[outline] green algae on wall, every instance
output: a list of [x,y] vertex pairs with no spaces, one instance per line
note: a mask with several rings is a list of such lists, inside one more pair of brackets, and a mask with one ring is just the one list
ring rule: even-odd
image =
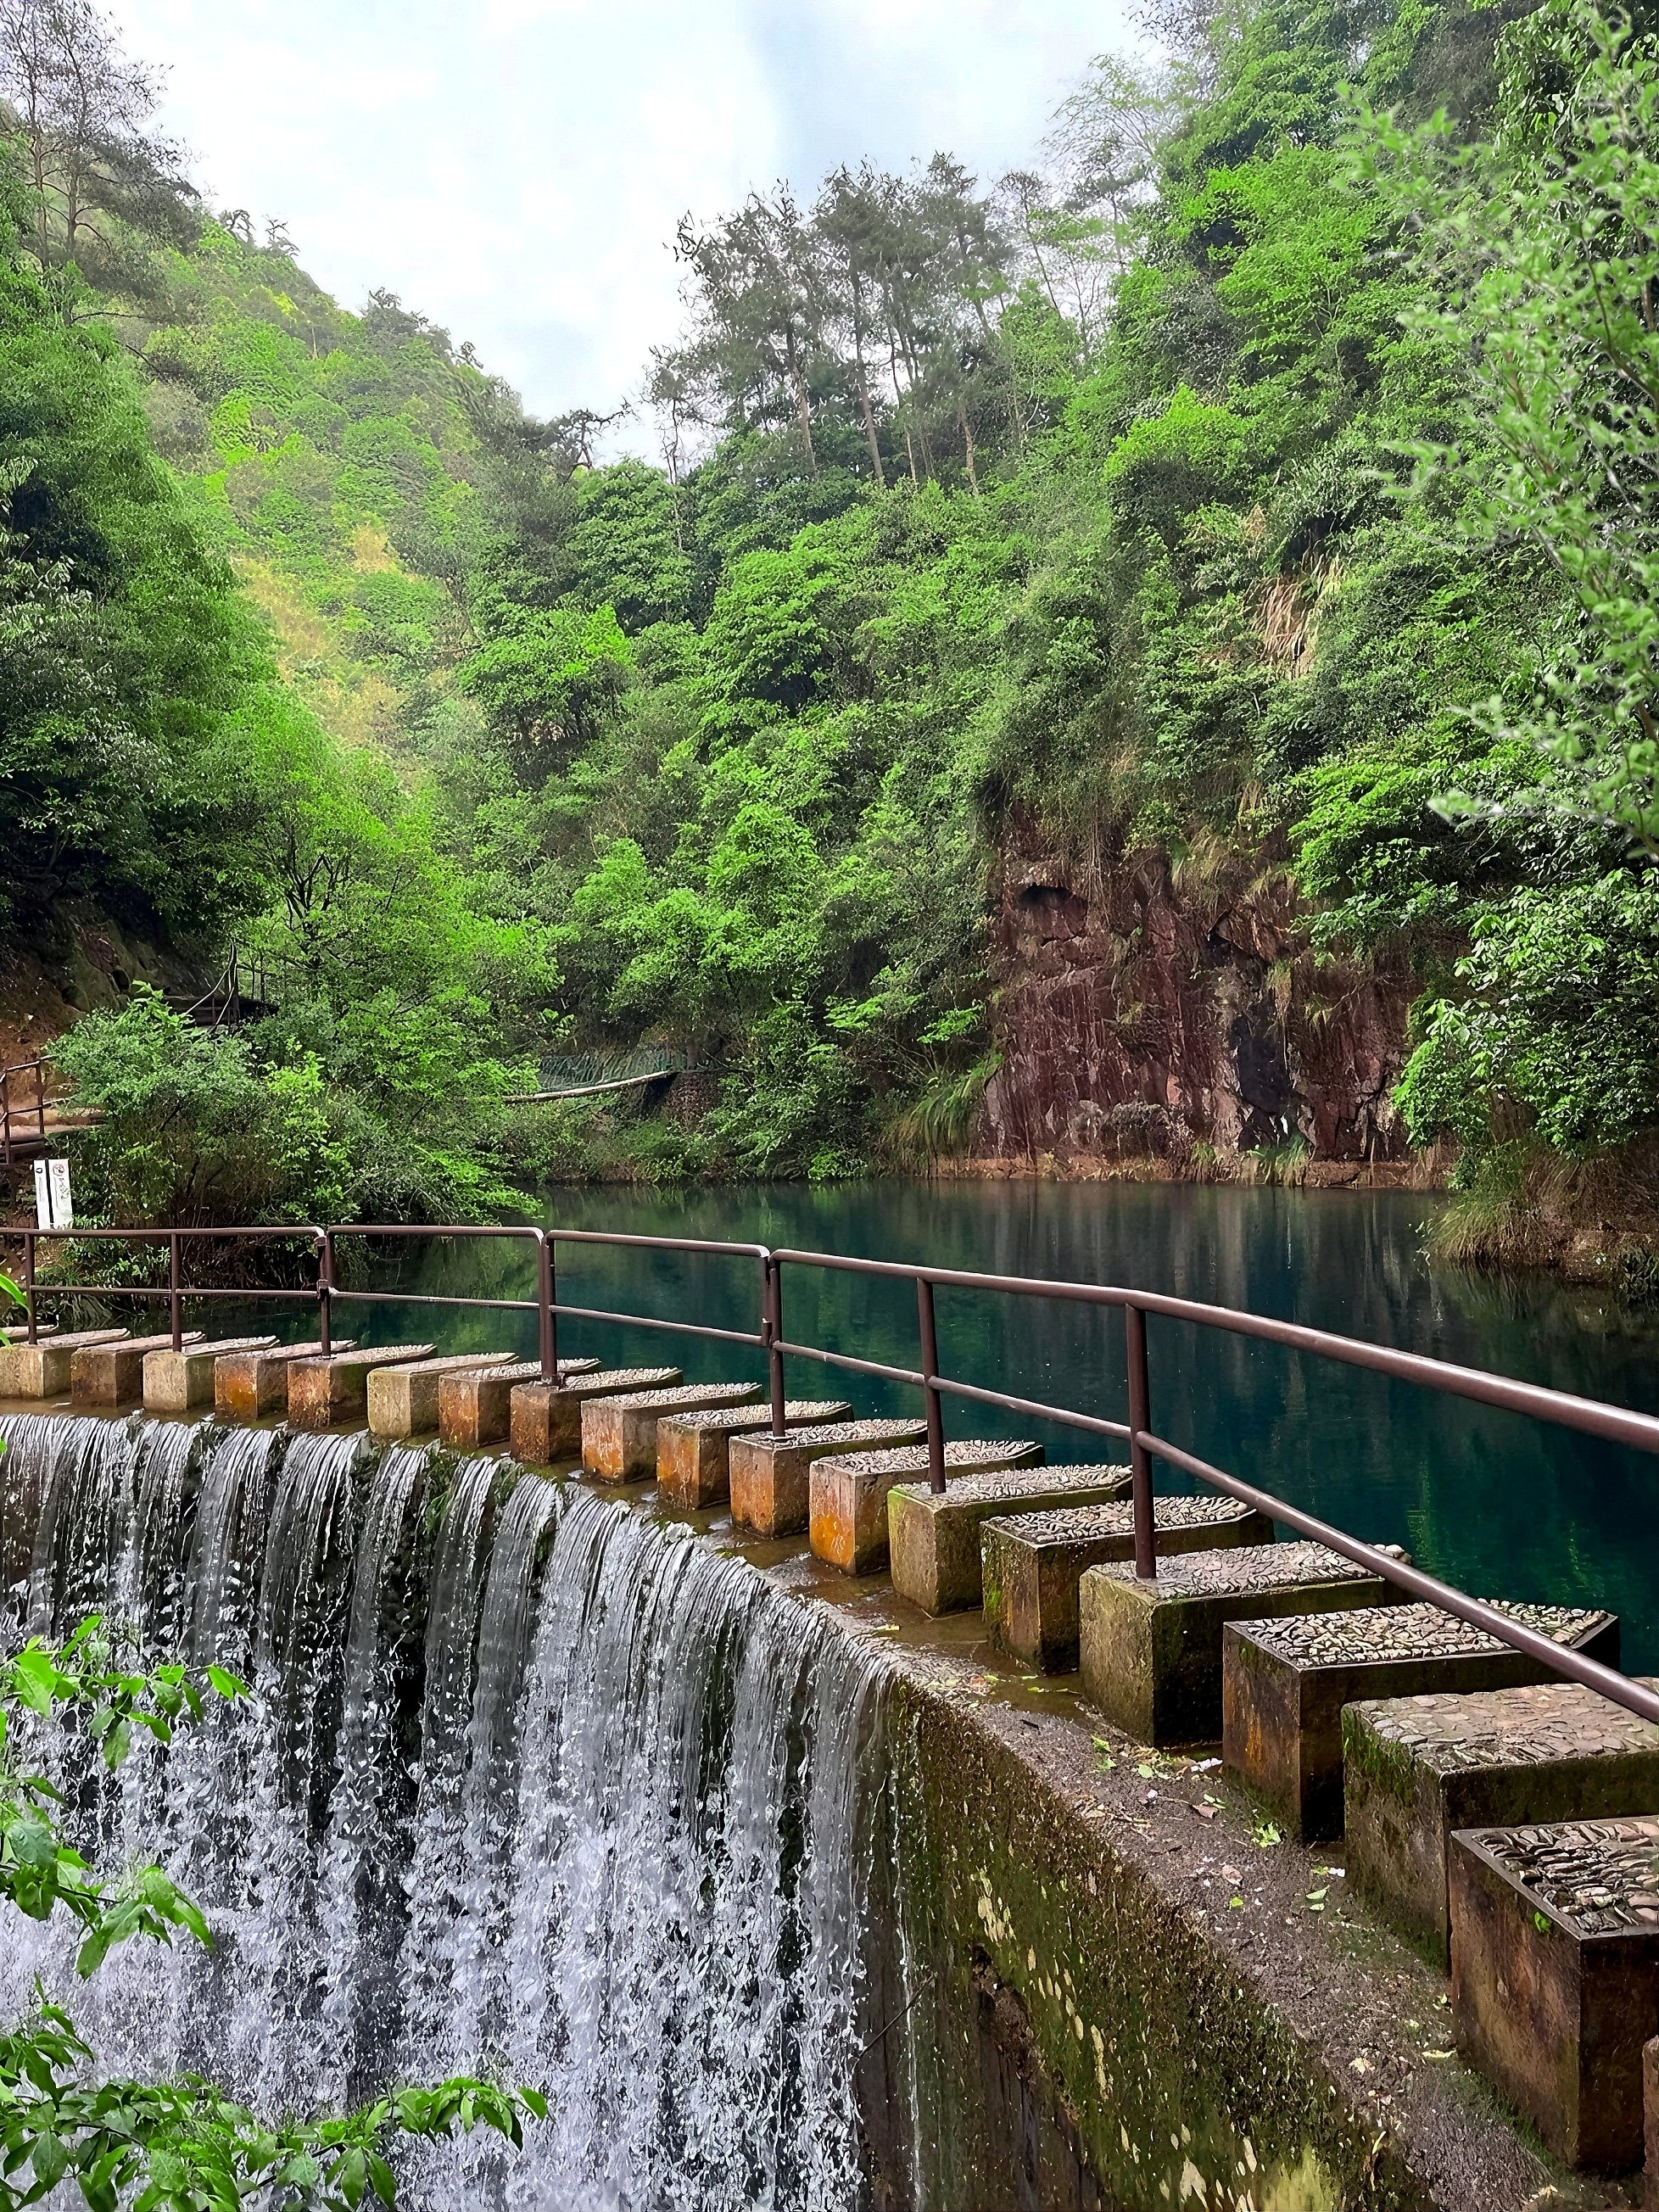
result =
[[1244,1981],[1212,1940],[1112,1844],[1103,1822],[1085,1817],[961,1707],[906,1681],[896,1692],[898,1905],[909,1953],[934,1968],[909,2038],[919,2130],[932,2143],[940,2203],[1103,2207],[1150,2212],[1174,2204],[1222,2212],[1402,2212],[1431,2201],[1390,2144],[1380,2141],[1295,2033]]

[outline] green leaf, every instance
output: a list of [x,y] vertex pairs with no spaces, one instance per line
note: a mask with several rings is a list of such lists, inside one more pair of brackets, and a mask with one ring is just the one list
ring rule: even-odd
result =
[[53,2188],[67,2169],[70,2161],[68,2149],[56,2135],[49,2131],[41,2134],[35,2140],[31,2161],[33,2172],[43,2190]]
[[347,2153],[338,2166],[335,2179],[347,2203],[355,2212],[363,2196],[366,2181],[366,2154],[362,2148],[354,2148]]
[[82,1978],[88,1978],[97,1971],[119,1937],[108,1920],[105,1920],[95,1925],[84,1940],[76,1954],[76,1972]]
[[23,1819],[9,1823],[5,1831],[6,1849],[20,1867],[40,1869],[55,1864],[59,1844],[54,1828],[38,1820]]
[[12,1661],[12,1673],[21,1700],[30,1710],[43,1717],[48,1716],[65,1680],[44,1650],[31,1644]]

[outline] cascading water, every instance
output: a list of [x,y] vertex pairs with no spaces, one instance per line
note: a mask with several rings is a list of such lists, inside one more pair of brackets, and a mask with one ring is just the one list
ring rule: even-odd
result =
[[64,1995],[107,2064],[140,2075],[197,2066],[266,2110],[341,2103],[383,2085],[484,2066],[548,2092],[550,2114],[519,2156],[483,2142],[424,2148],[408,2164],[411,2201],[438,2206],[852,2208],[868,2199],[854,2088],[860,2056],[893,1995],[891,1966],[872,1963],[872,1894],[889,1818],[883,1676],[865,1652],[750,1569],[597,1495],[489,1462],[204,1424],[17,1416],[0,1469],[0,1542],[9,1634],[62,1634],[94,1608],[132,1620],[149,1651],[216,1659],[252,1683],[252,1699],[130,1759],[90,1811],[100,1863],[155,1856],[203,1902],[215,1948],[129,1946],[88,1986],[74,1984],[66,1933],[12,1919],[0,1968],[0,2002],[21,2011],[37,1971]]

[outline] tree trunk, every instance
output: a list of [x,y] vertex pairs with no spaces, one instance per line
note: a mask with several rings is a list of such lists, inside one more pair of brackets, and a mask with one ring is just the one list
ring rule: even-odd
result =
[[857,277],[854,274],[852,289],[853,308],[853,329],[858,398],[877,483],[884,489],[885,479],[862,349],[861,306]]
[[818,473],[811,424],[809,397],[804,376],[801,371],[793,328],[787,326],[785,334],[786,358],[811,473],[815,478]]
[[[912,392],[920,388],[921,379],[920,353],[901,308],[898,322],[899,337],[903,351]],[[934,472],[934,463],[924,420],[919,410],[916,415],[915,434],[921,447],[923,464],[930,477]]]
[[919,488],[921,481],[908,414],[903,405],[904,397],[898,373],[896,340],[890,325],[890,368],[896,396],[896,403],[904,434],[907,455],[913,486]]
[[963,437],[967,472],[974,496],[977,499],[980,495],[980,488],[976,474],[975,443],[962,392],[959,386],[957,394],[957,411],[958,424]]

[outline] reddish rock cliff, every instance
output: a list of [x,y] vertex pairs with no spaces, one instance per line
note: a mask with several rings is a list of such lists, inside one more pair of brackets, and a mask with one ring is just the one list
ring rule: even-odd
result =
[[1403,1158],[1406,1143],[1390,1101],[1404,1057],[1410,981],[1315,957],[1308,950],[1294,892],[1279,870],[1265,872],[1221,850],[1173,872],[1166,854],[1146,849],[1064,866],[1016,836],[1004,852],[994,928],[1000,989],[996,1026],[1004,1063],[988,1090],[974,1151],[982,1159],[1087,1161],[1153,1156],[1180,1163],[1200,1143],[1223,1157],[1303,1139],[1316,1159],[1382,1162]]

